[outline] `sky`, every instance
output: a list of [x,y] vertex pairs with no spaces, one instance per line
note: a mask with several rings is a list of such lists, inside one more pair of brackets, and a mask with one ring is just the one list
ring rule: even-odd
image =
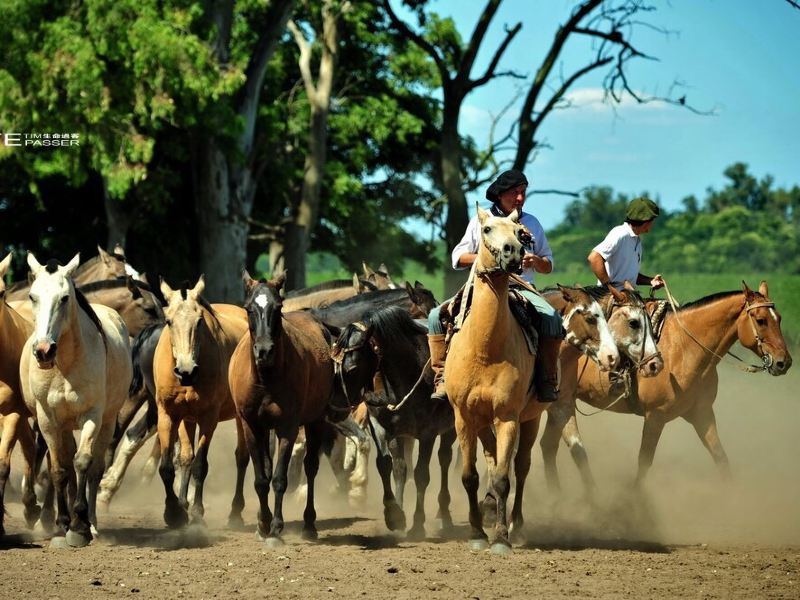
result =
[[[648,22],[671,31],[669,36],[647,28],[636,29],[632,41],[637,48],[659,61],[635,61],[629,71],[632,88],[643,92],[664,94],[675,80],[683,82],[688,103],[701,110],[714,110],[714,116],[699,116],[679,107],[663,104],[638,105],[630,100],[613,109],[602,103],[602,75],[588,75],[572,87],[573,108],[551,113],[540,131],[540,138],[549,144],[525,170],[533,189],[579,190],[591,185],[606,185],[628,194],[647,192],[669,210],[682,209],[681,199],[692,194],[702,199],[707,188],[724,186],[723,169],[736,161],[746,162],[755,176],[773,175],[778,186],[800,185],[800,12],[783,0],[653,0],[659,10],[645,16]],[[472,75],[481,75],[504,35],[504,25],[524,24],[497,68],[532,75],[544,55],[559,24],[565,22],[576,2],[567,0],[504,0],[490,27]],[[520,83],[510,78],[495,80],[466,96],[458,129],[485,147],[492,118],[513,98]],[[440,16],[452,15],[463,38],[467,40],[486,1],[482,0],[437,0],[431,5]],[[570,197],[555,195],[533,195],[528,198],[525,210],[536,215],[547,230],[560,222]],[[588,39],[569,41],[562,55],[564,71],[585,64],[589,53]],[[504,132],[519,113],[513,108],[497,130]],[[474,212],[474,201],[484,199],[482,190],[469,196],[470,212]]]

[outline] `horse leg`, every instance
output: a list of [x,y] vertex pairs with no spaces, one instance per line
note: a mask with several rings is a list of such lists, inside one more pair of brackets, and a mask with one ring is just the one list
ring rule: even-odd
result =
[[237,419],[241,424],[243,437],[253,463],[254,475],[254,487],[259,500],[259,507],[256,534],[259,539],[264,540],[271,526],[272,514],[269,508],[268,496],[272,473],[273,450],[270,443],[271,433],[259,425],[245,419],[237,415]]
[[452,449],[453,443],[456,439],[456,433],[453,428],[441,434],[439,443],[438,456],[441,477],[440,490],[438,497],[438,508],[437,517],[441,519],[442,532],[448,533],[452,530],[453,524],[449,508],[451,499],[449,488],[449,470],[452,459],[453,453]]
[[[158,468],[160,461],[161,453],[160,442],[156,437],[151,449],[150,455],[143,466],[140,473],[140,484],[144,485],[149,484]],[[151,428],[153,429],[148,429],[147,436],[155,435],[157,432],[157,428]]]
[[462,456],[462,483],[467,495],[469,504],[469,519],[471,527],[470,542],[470,549],[477,551],[486,549],[488,545],[488,539],[483,529],[481,512],[478,501],[479,476],[476,465],[477,455],[477,434],[464,420],[456,410],[455,426]]
[[99,430],[92,449],[92,461],[87,474],[88,502],[88,516],[90,524],[93,528],[91,530],[94,535],[97,535],[98,528],[97,511],[97,499],[100,482],[103,474],[105,463],[106,450],[111,438],[115,431],[116,419],[112,418],[102,424]]
[[541,417],[536,418],[520,424],[520,430],[518,447],[514,462],[514,469],[516,484],[514,503],[512,508],[511,521],[511,535],[521,535],[524,522],[522,508],[525,482],[530,470],[531,460],[531,452],[535,442]]
[[242,424],[239,418],[235,418],[237,434],[237,445],[234,453],[237,470],[237,478],[235,491],[228,520],[228,528],[239,529],[243,527],[244,523],[241,514],[245,505],[244,492],[244,481],[246,470],[250,460],[250,456],[244,436]]
[[73,440],[71,445],[68,441],[72,440],[72,432],[63,432],[52,429],[50,423],[42,423],[43,419],[40,414],[39,420],[41,429],[41,434],[47,444],[50,469],[50,477],[55,496],[55,500],[57,508],[57,514],[55,520],[55,536],[62,537],[66,534],[70,520],[70,508],[68,496],[68,489],[74,453],[72,452]]
[[351,507],[358,508],[363,508],[366,504],[368,480],[368,463],[370,448],[369,440],[350,439],[344,443],[355,447],[351,449],[355,454],[353,467],[348,480],[349,487],[348,500]]
[[403,511],[396,501],[391,485],[392,457],[389,453],[388,444],[386,440],[386,432],[376,420],[370,418],[369,423],[376,446],[376,466],[380,476],[383,488],[384,517],[387,528],[392,531],[406,529],[406,519]]
[[497,514],[497,495],[493,487],[494,475],[496,468],[496,438],[495,433],[490,426],[481,430],[478,434],[484,450],[484,456],[487,466],[487,492],[481,505],[484,525],[488,527],[496,522]]
[[[34,487],[38,483],[42,500],[42,511],[40,517],[40,525],[45,532],[52,532],[55,528],[55,487],[51,476],[52,468],[52,460],[50,456],[46,440],[40,429],[38,422],[34,420],[34,425],[33,430],[36,449],[34,472]],[[42,469],[43,463],[47,461],[47,468]]]
[[295,424],[282,425],[276,432],[278,440],[278,451],[276,468],[272,480],[273,491],[275,495],[274,513],[269,535],[266,541],[269,546],[274,547],[283,545],[280,535],[284,529],[283,506],[283,501],[287,485],[288,464],[291,456],[292,447],[297,436],[299,427]]
[[590,502],[595,497],[597,486],[590,467],[587,453],[578,429],[576,415],[572,414],[567,421],[562,431],[562,436],[566,443],[570,451],[572,458],[579,470],[585,491]]
[[[73,513],[67,536],[67,543],[72,546],[79,547],[86,546],[92,539],[91,524],[89,518],[88,479],[98,448],[104,449],[97,441],[104,433],[103,429],[102,416],[99,410],[96,408],[82,418],[80,438],[74,461],[77,482],[76,495],[73,505]],[[99,454],[97,459],[102,461],[103,455]],[[111,435],[109,431],[106,436]]]
[[196,424],[182,419],[179,425],[178,430],[178,436],[180,447],[178,462],[180,468],[181,478],[179,498],[182,507],[188,511],[189,504],[188,499],[189,486],[191,479],[191,469],[195,456],[194,448]]
[[2,433],[0,436],[0,536],[5,535],[4,522],[4,517],[5,511],[4,504],[5,500],[4,495],[11,468],[11,454],[16,444],[18,427],[19,421],[23,418],[17,413],[11,413],[2,417]]
[[565,416],[559,410],[552,410],[556,407],[549,407],[547,411],[547,418],[543,434],[540,443],[543,458],[547,487],[551,494],[559,494],[561,490],[559,477],[556,459],[563,430],[566,424]]
[[137,413],[149,394],[145,391],[140,391],[131,396],[126,399],[117,416],[114,433],[107,449],[104,463],[107,468],[112,465],[117,448],[124,436],[128,427],[133,420]]
[[175,467],[173,459],[174,453],[174,443],[178,436],[178,425],[164,409],[159,406],[158,427],[158,433],[161,456],[159,471],[165,490],[165,503],[164,520],[168,527],[175,528],[188,524],[188,514],[174,491]]
[[22,500],[24,507],[24,516],[28,528],[32,528],[41,515],[41,510],[38,505],[34,487],[35,475],[36,453],[36,445],[33,432],[28,422],[27,418],[22,418],[19,423],[17,429],[20,444],[25,464],[23,475],[23,481]]
[[665,422],[661,415],[656,413],[649,413],[645,415],[638,461],[638,470],[635,484],[637,488],[642,485],[649,469],[652,465],[656,448],[665,424]]
[[703,444],[709,452],[719,470],[722,477],[725,481],[730,481],[732,477],[728,458],[719,438],[713,406],[709,405],[699,407],[690,414],[684,417],[695,429]]
[[197,449],[191,465],[191,473],[194,484],[194,494],[191,512],[192,523],[204,524],[204,510],[203,499],[204,485],[208,472],[208,454],[213,436],[218,423],[216,414],[211,417],[199,422],[199,436],[197,444]]
[[119,452],[101,480],[98,500],[107,509],[113,497],[121,485],[122,480],[129,465],[135,455],[148,439],[155,434],[155,429],[148,429],[147,416],[143,415],[135,424],[126,431],[122,437]]
[[497,495],[497,517],[495,527],[495,534],[491,549],[494,554],[505,554],[509,552],[511,545],[508,537],[507,502],[510,490],[509,469],[520,427],[519,421],[513,420],[505,421],[495,418],[495,427],[497,442],[497,461],[493,483],[494,490]]
[[430,462],[434,443],[437,437],[431,436],[419,440],[418,453],[417,461],[414,472],[414,478],[416,490],[416,505],[412,527],[408,532],[409,539],[416,540],[421,540],[425,539],[425,530],[424,526],[425,520],[425,494],[430,481]]
[[405,438],[396,437],[388,440],[388,446],[392,459],[392,476],[394,484],[394,491],[398,506],[402,509],[404,502],[404,491],[407,479],[407,472],[408,466],[406,460],[406,447],[408,443]]
[[306,505],[303,516],[304,522],[302,534],[303,539],[316,540],[318,536],[315,524],[316,518],[316,512],[314,503],[315,479],[319,469],[320,453],[324,431],[324,421],[313,423],[305,425],[307,445],[304,461],[304,467],[307,483]]

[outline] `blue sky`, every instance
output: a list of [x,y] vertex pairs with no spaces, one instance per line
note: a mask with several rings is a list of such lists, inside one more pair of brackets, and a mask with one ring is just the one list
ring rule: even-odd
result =
[[[553,113],[539,134],[553,149],[544,149],[526,170],[532,188],[578,190],[588,185],[611,185],[615,190],[632,194],[648,191],[670,209],[681,208],[681,199],[690,194],[702,197],[706,188],[723,185],[722,169],[736,161],[747,162],[756,176],[773,175],[778,185],[800,184],[800,44],[800,13],[783,0],[674,0],[656,3],[660,9],[646,18],[655,25],[674,31],[668,36],[645,28],[635,31],[633,45],[660,61],[635,61],[629,80],[635,89],[651,93],[665,92],[675,79],[684,82],[688,101],[700,109],[715,109],[716,116],[699,116],[671,105],[625,102],[614,110],[600,102],[602,77],[589,75],[573,87],[574,108]],[[500,67],[531,75],[549,46],[558,24],[566,21],[575,2],[564,0],[504,0],[489,30],[472,77],[480,76],[504,34],[502,25],[522,21],[523,27],[506,53]],[[515,95],[516,80],[502,79],[493,81],[466,97],[459,124],[460,134],[473,136],[481,146],[486,144],[491,113],[496,113]],[[469,36],[485,3],[481,0],[440,0],[431,4],[440,15],[452,15],[464,39]],[[569,197],[536,195],[529,198],[525,209],[537,215],[547,229],[560,222]],[[572,40],[562,55],[565,69],[584,64],[589,53],[587,40]],[[510,123],[519,113],[512,108],[505,122]],[[482,193],[472,195],[470,204],[483,197]]]

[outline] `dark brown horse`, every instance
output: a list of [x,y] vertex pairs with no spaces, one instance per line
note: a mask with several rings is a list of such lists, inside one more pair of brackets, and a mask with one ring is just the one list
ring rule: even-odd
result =
[[[280,291],[285,279],[285,273],[267,282],[253,280],[245,271],[243,275],[246,292],[245,308],[248,316],[249,330],[241,339],[231,360],[229,372],[230,387],[255,471],[255,488],[260,504],[256,533],[271,547],[282,545],[281,534],[284,526],[283,500],[287,485],[287,474],[293,446],[300,426],[304,426],[307,444],[304,466],[308,484],[307,500],[304,515],[303,538],[316,539],[314,496],[314,480],[318,469],[323,423],[334,388],[334,372],[330,352],[331,336],[321,323],[306,311],[283,314]],[[273,478],[272,453],[268,450],[270,430],[275,430],[278,441],[277,463]],[[275,494],[274,517],[269,507],[268,496],[271,480]]]

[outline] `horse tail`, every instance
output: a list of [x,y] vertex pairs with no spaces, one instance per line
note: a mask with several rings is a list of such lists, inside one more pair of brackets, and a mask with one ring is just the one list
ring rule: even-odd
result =
[[162,322],[146,326],[135,338],[131,349],[133,372],[132,378],[128,392],[128,397],[132,396],[139,392],[144,386],[144,377],[141,365],[142,346],[152,337],[155,332],[160,331],[163,326]]

